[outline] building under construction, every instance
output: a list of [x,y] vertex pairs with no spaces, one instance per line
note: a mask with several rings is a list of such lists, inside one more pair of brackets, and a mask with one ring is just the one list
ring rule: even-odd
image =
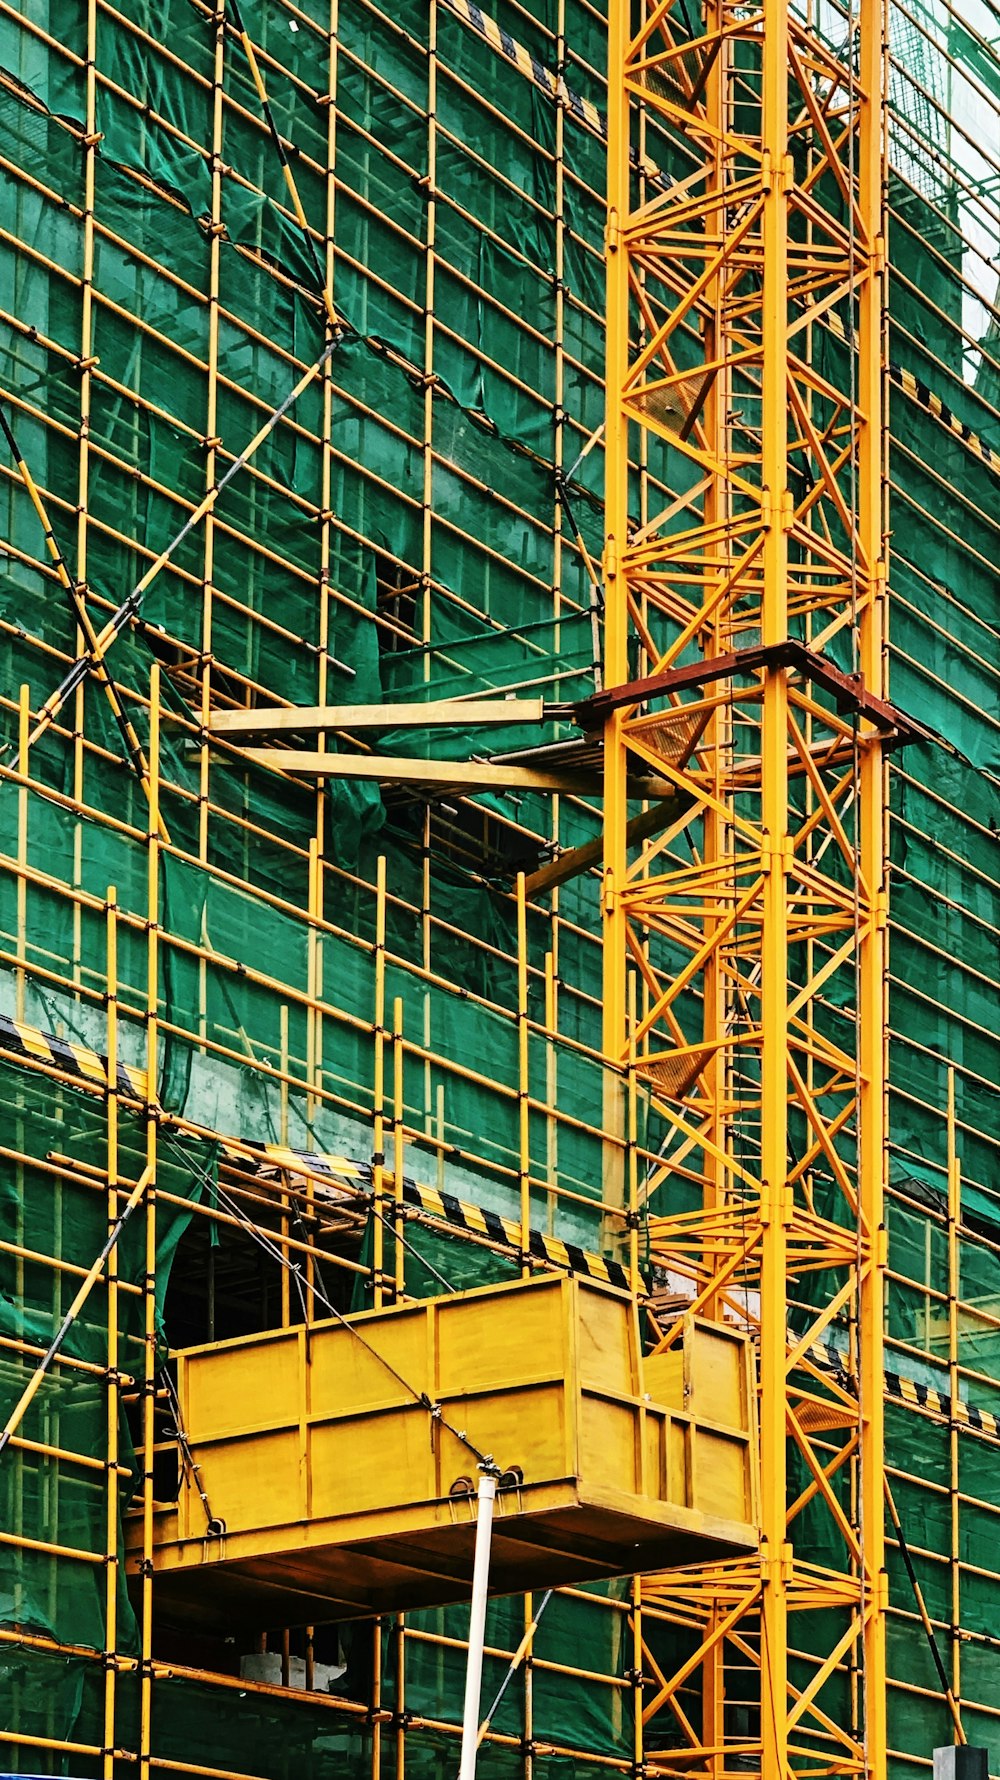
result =
[[411,0],[0,0],[2,572],[0,579],[0,1769],[105,1780],[456,1780],[695,1780],[921,1779],[939,1748],[969,1743],[1000,1773],[1000,1226],[996,857],[1000,512],[1000,10],[985,0]]

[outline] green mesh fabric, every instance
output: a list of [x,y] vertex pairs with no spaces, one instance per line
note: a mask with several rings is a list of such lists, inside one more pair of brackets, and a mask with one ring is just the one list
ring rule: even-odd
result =
[[[320,694],[349,703],[431,698],[524,685],[551,702],[578,699],[594,686],[589,585],[576,554],[562,551],[560,604],[554,603],[557,427],[567,468],[603,419],[603,142],[564,116],[563,358],[556,355],[556,116],[547,100],[444,4],[437,9],[435,325],[429,488],[425,491],[428,7],[406,0],[385,11],[342,0],[337,14],[334,297],[345,326],[325,391],[315,383],[216,506],[211,646],[221,687],[308,704]],[[307,840],[315,825],[316,793],[211,760],[205,860],[198,860],[201,787],[186,730],[164,724],[164,810],[174,846],[161,859],[161,1100],[170,1112],[249,1139],[327,1148],[366,1145],[372,1110],[374,863],[382,850],[403,905],[389,905],[389,997],[402,992],[419,1035],[466,1070],[414,1069],[405,1082],[407,1122],[441,1130],[418,1169],[485,1205],[517,1216],[515,1029],[483,1004],[515,1005],[515,936],[508,887],[431,858],[430,988],[406,967],[424,961],[421,816],[365,785],[333,780],[324,794],[328,858],[339,870],[318,952],[325,1002],[319,1078],[337,1106],[307,1103]],[[968,1234],[960,1240],[960,1357],[969,1399],[1000,1413],[997,1131],[995,817],[1000,738],[996,690],[996,476],[983,457],[893,383],[892,696],[941,739],[907,752],[892,772],[891,1269],[886,1318],[894,1366],[948,1390],[940,1305],[927,1290],[944,1268],[948,1067],[953,1066]],[[135,37],[112,9],[98,9],[93,351],[87,585],[112,607],[205,490],[213,45],[207,14],[181,0],[134,0]],[[0,240],[0,304],[24,325],[0,332],[0,388],[18,398],[17,433],[74,565],[86,187],[78,131],[87,117],[83,0],[55,0],[47,7],[0,15],[5,232]],[[79,787],[72,739],[49,734],[35,752],[35,777],[135,831],[100,824],[35,791],[28,796],[27,863],[53,881],[26,885],[28,1021],[100,1049],[105,1035],[103,910],[72,906],[57,886],[119,896],[121,996],[134,1015],[145,997],[146,810],[100,689],[87,685],[79,709],[89,743]],[[226,40],[216,435],[237,452],[323,345],[312,271],[235,37]],[[893,97],[932,152],[920,180],[912,140],[894,130],[890,359],[935,393],[968,432],[998,449],[996,331],[973,350],[951,165],[976,184],[910,83]],[[152,1757],[183,1766],[222,1741],[232,1774],[358,1778],[372,1773],[373,1725],[336,1708],[169,1675],[153,1686]],[[547,1609],[533,1675],[536,1780],[568,1780],[589,1756],[632,1760],[623,1614],[598,1592]],[[3,1239],[88,1266],[106,1232],[105,1202],[79,1179],[53,1178],[48,1153],[101,1162],[105,1127],[90,1099],[4,1069],[5,1145],[30,1159],[0,1165]],[[47,573],[35,514],[19,483],[0,484],[0,719],[9,762],[21,682],[40,703],[77,647],[72,612]],[[35,1741],[4,1746],[11,1771],[99,1772],[104,1674],[98,1657],[8,1645],[0,1669],[0,1723]],[[329,7],[243,3],[309,218],[325,227]],[[997,1445],[963,1429],[958,1446],[961,1672],[969,1739],[996,1737]],[[920,1582],[951,1662],[950,1436],[924,1415],[890,1404],[886,1447]],[[557,1231],[587,1245],[599,1241],[597,1142],[571,1123],[601,1105],[601,1070],[570,1043],[548,1051],[531,1040],[529,1091],[546,1100],[553,1053],[562,1126],[531,1114],[531,1167],[581,1196]],[[0,1544],[0,1625],[98,1653],[104,1643],[104,1571],[84,1562]],[[84,1551],[103,1552],[107,1478],[16,1451],[0,1462],[0,1522]],[[204,537],[195,532],[151,587],[140,628],[120,635],[111,657],[126,698],[148,688],[151,641],[170,664],[196,662],[204,644]],[[899,1556],[890,1550],[890,1673],[927,1694],[893,1689],[890,1736],[902,1779],[952,1734]],[[561,11],[567,88],[602,106],[603,27],[583,0],[497,3],[490,16],[550,68]],[[601,988],[592,886],[578,878],[560,891],[560,1030],[595,1045]],[[57,1327],[75,1276],[0,1252],[0,1335],[43,1347]],[[98,1376],[55,1368],[28,1420],[83,1457],[104,1454],[107,1404]],[[407,1650],[405,1699],[386,1650],[387,1706],[455,1727],[461,1708],[461,1650],[415,1639]],[[509,1277],[513,1261],[410,1224],[407,1283],[415,1293]],[[0,783],[0,1011],[12,1012],[18,930],[18,794]],[[588,550],[601,553],[600,445],[573,469],[567,498]],[[997,59],[956,19],[938,31],[964,82],[997,93]],[[450,1780],[455,1738],[421,1723],[402,1737],[407,1775]],[[162,1181],[180,1201],[204,1194],[214,1155],[165,1149]],[[478,798],[481,815],[551,836],[548,798]],[[66,1351],[100,1366],[106,1359],[106,1297],[97,1287]],[[455,758],[468,747],[456,733],[384,731],[383,748]],[[132,1754],[139,1739],[138,1681],[119,1676],[115,1741]],[[186,1216],[176,1207],[158,1216],[161,1303]],[[510,1650],[524,1625],[521,1601],[491,1609],[490,1639]],[[558,838],[567,847],[595,837],[596,817],[564,800]],[[419,644],[391,638],[387,591],[412,601]],[[486,1745],[484,1780],[521,1774],[520,1748]],[[16,1401],[31,1361],[3,1349],[2,1405]],[[123,1298],[123,1367],[139,1361],[133,1299]],[[525,1700],[518,1680],[497,1729],[520,1738]],[[452,1610],[414,1624],[460,1641],[464,1616]],[[126,1017],[122,1055],[142,1065],[142,1023]],[[135,1229],[120,1246],[125,1278],[142,1271]],[[118,1650],[135,1653],[135,1624],[122,1597]],[[382,1728],[381,1772],[396,1770],[396,1728]],[[539,734],[512,723],[495,744],[514,749]],[[532,962],[539,971],[550,936],[530,923]],[[122,1139],[134,1174],[142,1135],[126,1121]],[[333,595],[324,636],[317,588],[324,573]],[[472,1177],[457,1159],[474,1144],[483,1166]],[[546,1656],[604,1680],[558,1676]],[[292,1081],[284,1108],[274,1073],[282,1061]],[[555,1214],[533,1188],[533,1223]],[[190,706],[165,677],[175,718]],[[489,1658],[486,1693],[505,1665]]]

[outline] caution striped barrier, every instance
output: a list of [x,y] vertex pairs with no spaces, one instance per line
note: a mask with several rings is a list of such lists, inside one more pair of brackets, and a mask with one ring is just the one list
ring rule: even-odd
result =
[[911,372],[891,362],[889,368],[890,381],[935,418],[965,446],[994,472],[1000,474],[1000,452],[996,451],[959,418],[941,398]]
[[[540,63],[535,56],[471,0],[445,0],[451,10],[550,99],[564,104],[567,112],[582,126],[603,141],[607,141],[607,117],[597,106],[568,86],[565,80]],[[669,183],[655,162],[632,147],[629,151],[631,164],[652,182],[665,188]]]
[[[108,1089],[107,1060],[95,1051],[0,1014],[0,1052],[7,1052],[18,1060],[45,1065],[90,1086]],[[406,1204],[461,1231],[521,1254],[521,1223],[406,1177],[403,1183],[403,1197]],[[230,1159],[246,1164],[248,1148],[273,1167],[324,1175],[371,1196],[373,1189],[373,1167],[344,1156],[292,1149],[276,1145],[222,1145]],[[536,1230],[529,1230],[527,1253],[547,1264],[627,1290],[629,1283],[627,1271],[617,1263]],[[146,1101],[146,1073],[119,1062],[117,1073],[117,1092],[135,1101]]]
[[952,1421],[995,1439],[1000,1439],[1000,1419],[990,1411],[980,1408],[960,1398],[953,1399],[948,1395],[918,1381],[885,1372],[886,1395],[909,1406],[926,1410],[948,1421]]
[[538,61],[531,52],[518,42],[490,16],[470,0],[446,0],[451,9],[523,75],[553,100],[563,99],[569,109],[586,128],[606,140],[607,130],[606,118],[594,104],[571,91],[563,80]]
[[[108,1070],[106,1058],[78,1043],[59,1037],[0,1013],[0,1051],[6,1051],[21,1060],[46,1065],[89,1085],[106,1090],[108,1086]],[[146,1097],[146,1073],[119,1062],[117,1070],[116,1091],[130,1099],[144,1101]]]
[[[1000,1417],[961,1398],[955,1399],[920,1381],[902,1376],[886,1369],[883,1374],[886,1396],[909,1407],[924,1410],[948,1422],[952,1421],[1000,1441]],[[836,1373],[841,1382],[850,1387],[853,1380],[846,1366],[846,1353],[829,1343],[817,1343],[809,1351],[810,1356],[822,1369]]]
[[[568,113],[584,127],[603,141],[607,141],[607,118],[598,107],[569,88],[563,79],[541,64],[535,56],[470,0],[445,0],[451,10],[551,100],[564,102]],[[890,362],[889,376],[892,383],[943,425],[969,450],[995,473],[1000,474],[1000,455],[958,418],[943,400],[911,372]],[[653,183],[663,187],[668,183],[658,166],[648,157],[640,157],[634,147],[630,152],[631,163]],[[824,319],[825,325],[843,338],[844,326],[835,312],[831,311]]]
[[[518,1255],[522,1254],[521,1223],[404,1175],[403,1203],[468,1235],[485,1239]],[[274,1168],[324,1175],[350,1189],[372,1195],[374,1186],[373,1166],[342,1156],[266,1144],[252,1147]],[[629,1278],[625,1268],[577,1245],[561,1241],[538,1230],[529,1229],[526,1251],[531,1257],[562,1270],[628,1290]],[[227,1153],[245,1163],[245,1150],[233,1150]]]

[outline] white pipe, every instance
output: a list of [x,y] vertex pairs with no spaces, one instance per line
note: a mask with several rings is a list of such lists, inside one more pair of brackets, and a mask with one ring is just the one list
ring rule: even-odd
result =
[[463,1726],[459,1780],[475,1780],[477,1755],[484,1643],[494,1503],[496,1491],[496,1477],[484,1472],[480,1478],[478,1489],[476,1535],[463,1721]]

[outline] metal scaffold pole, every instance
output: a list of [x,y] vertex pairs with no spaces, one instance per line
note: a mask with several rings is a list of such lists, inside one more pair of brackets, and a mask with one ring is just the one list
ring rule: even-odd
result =
[[479,1739],[479,1723],[486,1616],[488,1600],[490,1558],[497,1479],[493,1471],[483,1470],[480,1476],[477,1495],[476,1532],[465,1687],[459,1780],[475,1780]]

